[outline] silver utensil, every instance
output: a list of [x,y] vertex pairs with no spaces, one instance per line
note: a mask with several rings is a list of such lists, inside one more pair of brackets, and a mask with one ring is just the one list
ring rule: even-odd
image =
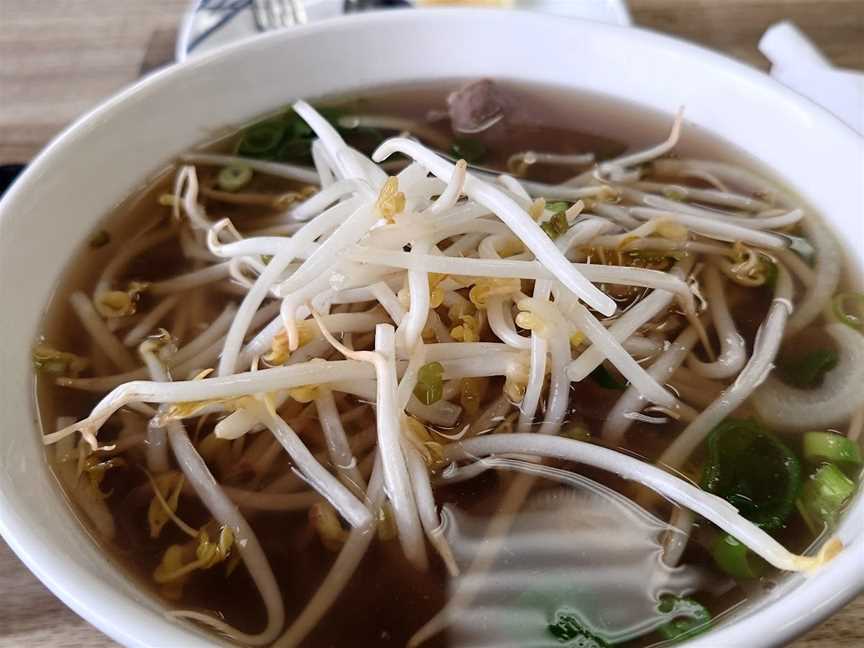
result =
[[308,18],[303,0],[253,0],[253,12],[257,26],[262,31],[268,31],[305,24]]

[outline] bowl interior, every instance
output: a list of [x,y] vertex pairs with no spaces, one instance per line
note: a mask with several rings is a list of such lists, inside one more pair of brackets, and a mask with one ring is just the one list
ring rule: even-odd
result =
[[[33,404],[30,343],[61,271],[77,245],[107,212],[181,151],[209,137],[225,124],[236,124],[299,97],[320,97],[403,83],[486,76],[572,88],[618,97],[669,115],[684,104],[688,122],[743,149],[819,209],[840,233],[852,257],[862,258],[864,195],[860,189],[864,161],[861,140],[823,111],[748,68],[682,42],[641,31],[515,12],[431,10],[356,16],[257,38],[161,72],[111,99],[65,132],[36,160],[0,204],[0,303],[4,303],[0,339],[17,341],[0,347],[0,364],[6,371],[0,385],[0,404],[7,420],[0,446],[0,531],[16,552],[51,589],[80,614],[125,645],[212,645],[213,639],[192,628],[166,621],[161,607],[104,558],[71,513],[46,466]],[[859,495],[840,531],[849,548],[826,569],[810,579],[788,578],[771,596],[733,615],[736,619],[691,645],[769,645],[784,641],[836,609],[864,586],[864,502]]]

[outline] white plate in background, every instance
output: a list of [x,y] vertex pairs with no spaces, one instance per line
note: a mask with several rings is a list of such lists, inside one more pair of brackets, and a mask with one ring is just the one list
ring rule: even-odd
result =
[[[176,61],[181,61],[192,55],[209,51],[261,32],[255,20],[253,9],[253,0],[193,0],[191,7],[186,13],[179,30],[175,50]],[[510,8],[548,13],[567,17],[628,26],[632,23],[625,0],[509,0]],[[344,0],[302,0],[310,23],[343,15]],[[423,0],[406,0],[413,5],[423,4]],[[290,0],[283,0],[287,5]]]

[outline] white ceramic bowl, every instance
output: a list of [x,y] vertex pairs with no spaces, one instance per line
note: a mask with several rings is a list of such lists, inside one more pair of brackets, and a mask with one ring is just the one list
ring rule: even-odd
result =
[[[5,421],[0,442],[0,531],[17,554],[49,588],[81,615],[124,645],[153,647],[213,645],[213,640],[195,629],[166,620],[159,602],[142,593],[95,546],[69,510],[47,468],[36,422],[29,347],[57,278],[75,246],[110,209],[175,154],[203,139],[216,127],[239,122],[298,97],[314,97],[413,80],[488,76],[540,82],[618,96],[669,114],[685,103],[689,121],[745,149],[822,210],[858,259],[864,258],[864,152],[860,139],[825,112],[752,69],[686,43],[644,31],[511,12],[432,10],[351,17],[249,40],[148,77],[85,116],[48,146],[0,203],[0,368],[0,407]],[[864,589],[864,500],[859,496],[839,531],[847,550],[813,578],[789,577],[770,596],[725,618],[718,628],[690,646],[769,646],[783,643],[829,615]]]

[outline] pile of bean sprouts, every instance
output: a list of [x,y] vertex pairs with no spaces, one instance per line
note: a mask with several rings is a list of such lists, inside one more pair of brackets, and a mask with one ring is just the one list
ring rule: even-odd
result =
[[[841,277],[839,247],[818,219],[771,182],[730,163],[668,157],[678,142],[683,120],[679,113],[667,141],[594,166],[591,156],[521,155],[519,164],[592,165],[568,182],[552,186],[452,163],[408,134],[387,140],[369,158],[347,145],[336,129],[305,101],[293,107],[317,135],[312,148],[315,169],[207,153],[189,153],[179,163],[172,196],[173,226],[152,229],[125,245],[104,269],[92,295],[72,294],[71,306],[98,349],[115,369],[96,376],[58,378],[64,387],[106,394],[83,421],[65,422],[43,442],[67,446],[77,432],[82,453],[106,458],[137,444],[146,448],[147,468],[154,478],[176,467],[223,531],[217,551],[238,551],[267,609],[267,627],[250,636],[207,614],[181,610],[173,613],[209,625],[248,645],[295,646],[302,642],[344,589],[382,523],[391,523],[406,558],[418,571],[428,569],[430,547],[455,571],[434,495],[438,485],[478,474],[485,458],[562,459],[603,469],[643,485],[729,533],[776,568],[793,571],[814,570],[842,548],[834,538],[815,556],[796,556],[718,497],[703,491],[677,473],[715,425],[743,407],[752,409],[780,431],[834,425],[852,418],[861,433],[863,350],[860,334],[838,324],[827,329],[843,353],[824,387],[800,395],[770,375],[783,337],[818,322]],[[314,509],[340,536],[338,558],[299,616],[286,620],[281,595],[266,556],[241,511]],[[200,168],[233,164],[316,187],[292,197],[277,219],[258,229],[207,215],[198,178]],[[207,417],[215,417],[217,439],[253,438],[261,466],[285,450],[294,471],[260,491],[218,484],[189,434]],[[602,444],[560,436],[572,390],[603,364],[628,383],[604,424]],[[191,290],[226,282],[239,297],[184,347],[177,348],[166,323]],[[118,278],[135,258],[174,236],[198,269],[148,285],[123,287]],[[774,298],[750,350],[730,311],[727,285],[760,286],[772,268]],[[635,422],[672,419],[686,422],[655,466],[613,449]],[[313,453],[282,409],[294,399],[309,404],[326,438],[326,453]],[[114,416],[150,419],[145,433],[100,445],[99,429]],[[462,389],[503,379],[502,393],[471,418],[463,416]],[[346,425],[363,412],[339,410],[345,393],[374,405],[375,427],[348,435]],[[423,368],[439,364],[442,394],[432,402],[422,402],[415,393]],[[812,267],[789,248],[799,231],[815,249]],[[396,176],[388,176],[381,165],[396,153],[408,159]],[[145,291],[154,306],[131,315],[137,292]],[[669,335],[661,324],[669,317],[683,323]],[[647,168],[670,183],[643,180]]]

